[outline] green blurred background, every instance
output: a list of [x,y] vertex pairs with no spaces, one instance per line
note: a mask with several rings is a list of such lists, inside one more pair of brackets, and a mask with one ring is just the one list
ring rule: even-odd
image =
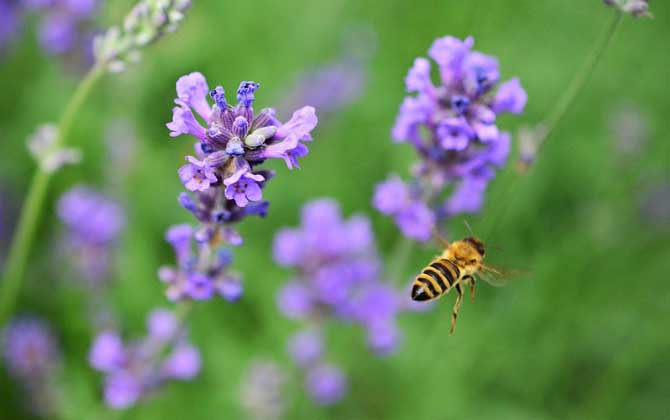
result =
[[[69,418],[246,419],[239,402],[239,384],[252,360],[272,358],[291,371],[284,340],[300,326],[279,316],[274,295],[291,274],[273,264],[271,254],[272,235],[280,226],[297,225],[300,207],[310,199],[327,196],[338,199],[346,216],[359,211],[371,216],[381,254],[388,256],[401,236],[393,224],[370,208],[374,185],[392,171],[405,176],[415,156],[409,146],[391,144],[390,130],[404,93],[403,78],[415,57],[424,55],[436,36],[473,34],[478,50],[500,57],[502,77],[519,76],[530,97],[524,116],[500,120],[501,127],[511,131],[540,121],[557,101],[614,12],[597,1],[530,0],[426,1],[273,1],[235,2],[198,0],[180,31],[147,50],[140,64],[119,75],[106,76],[77,118],[71,142],[84,149],[84,163],[58,173],[38,232],[21,301],[21,311],[46,316],[57,330],[65,357],[61,388],[66,398],[64,409]],[[480,237],[505,249],[491,254],[490,261],[531,273],[500,289],[481,285],[476,303],[465,300],[455,336],[448,335],[452,296],[428,312],[402,315],[400,323],[406,337],[399,353],[381,360],[364,351],[363,332],[342,324],[329,329],[329,357],[350,375],[350,393],[339,406],[323,409],[308,401],[296,377],[287,386],[288,418],[332,419],[659,419],[668,417],[670,389],[670,285],[670,229],[666,207],[659,219],[642,210],[656,199],[649,192],[670,180],[670,138],[668,134],[668,51],[670,4],[652,0],[653,21],[626,18],[612,46],[528,175],[519,176],[512,161],[491,187],[483,214],[466,218]],[[154,306],[167,306],[155,269],[174,260],[162,234],[170,224],[193,221],[174,201],[181,187],[175,171],[191,148],[191,140],[169,138],[165,123],[170,120],[175,81],[179,76],[196,70],[230,90],[241,80],[259,80],[258,107],[278,105],[300,74],[338,58],[348,31],[368,27],[376,36],[376,53],[369,58],[368,82],[357,102],[322,121],[301,171],[288,172],[281,162],[273,165],[279,174],[264,192],[272,207],[266,220],[251,219],[240,227],[247,244],[236,251],[236,266],[245,276],[246,300],[234,305],[216,300],[198,305],[190,318],[193,341],[203,350],[204,372],[192,383],[171,383],[154,398],[123,414],[109,412],[100,402],[100,377],[84,363],[93,332],[86,316],[86,295],[71,286],[62,262],[54,257],[54,241],[60,230],[52,202],[70,186],[82,182],[103,188],[111,184],[103,138],[110,119],[129,118],[138,133],[136,163],[116,192],[127,206],[129,224],[121,245],[112,294],[119,317],[129,335],[143,335],[145,314]],[[40,53],[31,24],[0,64],[0,143],[3,207],[19,206],[34,167],[23,142],[37,124],[58,119],[77,82],[76,74]],[[619,152],[610,125],[621,104],[632,104],[648,124],[646,139],[631,154]],[[21,418],[20,392],[4,374],[0,380],[0,418]],[[439,249],[432,245],[413,249],[410,262],[397,277],[408,281]],[[117,22],[133,2],[121,0],[107,3],[100,25]],[[448,228],[455,238],[466,233],[462,222],[456,219]]]

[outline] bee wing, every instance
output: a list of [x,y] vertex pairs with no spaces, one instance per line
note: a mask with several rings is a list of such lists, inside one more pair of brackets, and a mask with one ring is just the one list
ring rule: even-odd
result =
[[506,285],[510,279],[521,276],[528,273],[521,270],[509,270],[497,267],[482,265],[479,274],[481,279],[485,281],[489,284],[495,287],[502,287]]

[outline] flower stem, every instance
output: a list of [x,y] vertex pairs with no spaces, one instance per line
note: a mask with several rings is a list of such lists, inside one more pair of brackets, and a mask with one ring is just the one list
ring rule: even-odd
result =
[[580,92],[590,78],[601,59],[604,53],[613,40],[622,20],[623,14],[621,11],[616,11],[607,25],[607,28],[596,42],[580,71],[576,74],[568,87],[553,108],[539,125],[543,130],[543,136],[538,140],[537,151],[538,155],[542,147],[553,131],[563,119],[571,107]]
[[[38,166],[32,180],[20,214],[20,219],[13,238],[6,263],[2,283],[0,283],[0,326],[4,325],[13,312],[21,287],[25,271],[26,264],[39,220],[52,173],[45,171]],[[51,148],[56,150],[66,144],[75,117],[94,85],[104,73],[102,66],[94,66],[81,81],[67,106],[59,124],[57,137]]]

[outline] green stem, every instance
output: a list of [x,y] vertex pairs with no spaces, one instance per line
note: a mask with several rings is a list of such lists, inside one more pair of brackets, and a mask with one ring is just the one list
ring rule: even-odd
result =
[[[52,173],[46,172],[38,166],[30,185],[21,213],[20,219],[13,238],[6,263],[3,280],[0,284],[0,326],[4,325],[13,312],[21,287],[25,271],[26,264],[39,220]],[[56,150],[66,144],[75,118],[95,83],[104,73],[102,66],[94,66],[81,81],[67,106],[59,124],[57,137],[50,150]]]
[[623,12],[616,11],[607,25],[607,28],[596,42],[589,56],[588,56],[581,69],[575,76],[568,87],[558,101],[556,105],[539,125],[543,129],[543,134],[538,143],[537,153],[539,154],[540,150],[553,131],[563,119],[571,107],[580,92],[590,78],[601,59],[604,53],[613,40],[622,20]]

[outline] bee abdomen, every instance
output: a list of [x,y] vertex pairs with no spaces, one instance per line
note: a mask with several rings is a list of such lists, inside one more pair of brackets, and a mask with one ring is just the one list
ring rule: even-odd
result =
[[456,265],[443,258],[439,258],[435,260],[418,275],[414,283],[412,290],[412,299],[422,301],[434,299],[448,292],[459,276],[460,272]]

